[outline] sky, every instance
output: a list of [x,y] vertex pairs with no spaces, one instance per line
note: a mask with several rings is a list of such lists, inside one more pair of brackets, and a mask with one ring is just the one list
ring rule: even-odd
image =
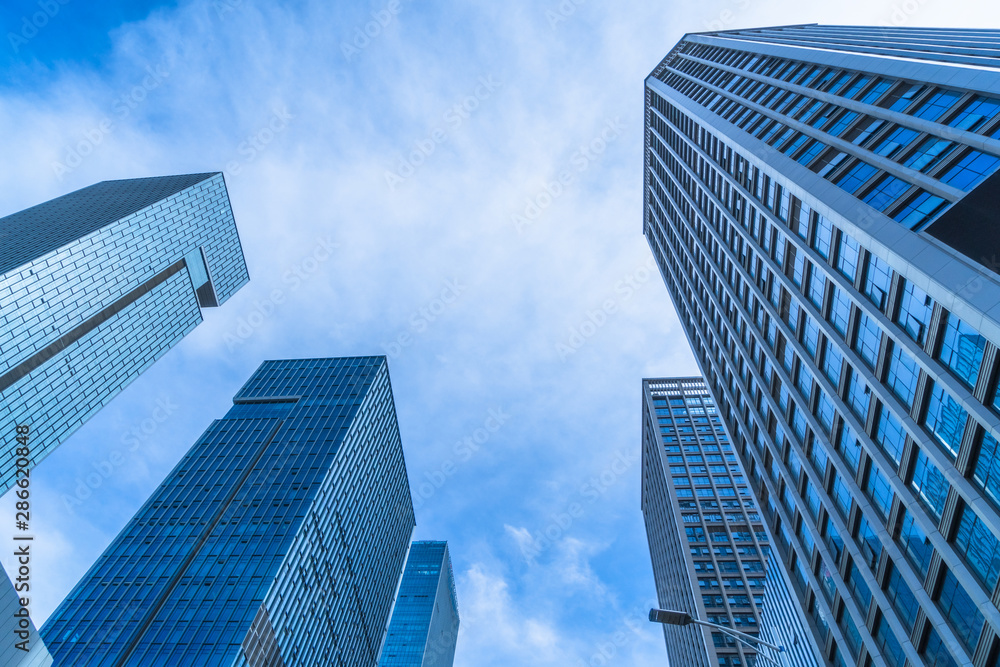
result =
[[[0,216],[103,180],[223,170],[252,281],[220,308],[205,310],[205,321],[33,471],[35,622],[40,626],[214,418],[225,415],[234,393],[264,359],[386,354],[418,522],[413,539],[448,539],[456,576],[461,622],[456,667],[629,664],[641,667],[667,664],[662,632],[645,619],[656,596],[640,507],[641,378],[692,375],[699,371],[642,234],[643,79],[685,32],[798,23],[999,27],[1000,10],[991,3],[935,0],[844,0],[834,3],[751,0],[672,1],[518,0],[490,4],[453,0],[376,0],[353,2],[6,0],[0,7]],[[15,498],[9,493],[0,503],[0,538],[12,531]],[[0,560],[9,571],[12,550],[0,549]]]

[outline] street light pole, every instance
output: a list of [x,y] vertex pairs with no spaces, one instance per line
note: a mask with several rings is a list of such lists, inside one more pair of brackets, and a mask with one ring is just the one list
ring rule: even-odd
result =
[[700,625],[717,629],[745,644],[757,652],[759,656],[781,667],[781,663],[762,653],[751,642],[769,647],[777,652],[780,657],[785,651],[784,647],[760,639],[752,635],[731,629],[725,626],[705,621],[692,617],[689,613],[671,610],[654,609],[649,611],[649,621],[658,623],[681,626],[692,624]]

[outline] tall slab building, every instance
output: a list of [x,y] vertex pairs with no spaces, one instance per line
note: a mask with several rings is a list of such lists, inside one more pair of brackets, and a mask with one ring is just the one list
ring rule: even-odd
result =
[[808,626],[828,665],[993,666],[1000,655],[1000,390],[1000,290],[997,194],[1000,184],[1000,31],[803,25],[686,35],[646,79],[644,231],[723,421],[753,486],[798,600],[808,613]]
[[250,667],[292,665],[376,665],[415,521],[385,357],[265,361],[234,398],[234,406],[205,432],[42,627],[41,634],[58,665],[198,665]]
[[[766,573],[770,546],[759,507],[741,468],[707,386],[701,378],[643,379],[642,505],[660,608],[688,612],[696,618],[760,637],[765,609],[780,609],[781,613],[771,614],[770,623],[802,624],[797,615],[784,615],[795,607],[786,588],[765,584],[775,573]],[[761,663],[751,644],[740,642],[721,630],[704,627],[663,625],[670,664],[694,667],[742,667]],[[817,663],[805,643],[795,667],[814,667]],[[774,656],[763,650],[765,658]]]
[[411,544],[378,667],[453,667],[459,624],[458,608],[454,577],[447,542],[437,541],[418,541]]
[[[32,430],[31,464],[35,465],[201,321],[201,308],[221,305],[249,279],[222,173],[206,173],[102,182],[0,219],[0,433],[15,433],[15,424],[30,423]],[[0,459],[0,493],[9,489],[14,480],[13,444]]]

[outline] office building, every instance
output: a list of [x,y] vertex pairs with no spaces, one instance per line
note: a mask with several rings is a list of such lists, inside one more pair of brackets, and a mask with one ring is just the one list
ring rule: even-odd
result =
[[1000,392],[1000,291],[997,195],[1000,182],[1000,31],[803,25],[686,35],[646,79],[644,231],[722,419],[754,489],[812,634],[828,664],[951,667],[996,665],[1000,648],[1000,500]]
[[265,361],[234,397],[234,405],[222,419],[214,421],[43,626],[40,633],[58,665],[233,665],[238,667],[324,665],[367,666],[376,665],[414,524],[413,511],[385,357]]
[[447,542],[435,541],[416,541],[410,548],[378,667],[453,667],[459,624],[458,608],[454,577]]
[[[15,433],[15,424],[30,424],[33,432],[31,458],[34,466],[201,321],[201,308],[221,304],[249,280],[222,173],[208,173],[102,182],[0,219],[0,433]],[[0,456],[0,494],[14,483],[14,455]]]
[[[695,618],[760,637],[763,609],[769,605],[783,610],[793,606],[786,589],[769,589],[765,583],[765,566],[770,547],[759,509],[734,453],[713,400],[701,378],[665,378],[643,380],[642,504],[660,608],[688,612]],[[663,625],[670,663],[695,667],[740,667],[757,664],[758,656],[751,643],[741,642],[721,630],[706,627]],[[801,667],[814,666],[814,662],[802,662]],[[780,604],[773,598],[785,594]]]

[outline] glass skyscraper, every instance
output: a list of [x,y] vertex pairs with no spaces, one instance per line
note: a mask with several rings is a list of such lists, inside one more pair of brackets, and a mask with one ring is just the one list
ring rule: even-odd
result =
[[435,541],[417,541],[412,544],[406,563],[378,667],[453,667],[459,623],[455,582],[447,542]]
[[997,196],[1000,178],[1000,31],[802,25],[686,35],[646,79],[644,231],[723,421],[759,501],[793,592],[808,615],[808,626],[829,665],[994,666],[1000,654],[1000,458],[1000,354],[1000,288]]
[[42,627],[43,638],[58,665],[146,666],[199,665],[249,667],[291,665],[370,666],[376,664],[415,521],[385,357],[266,361],[239,391],[229,412],[211,425]]
[[[780,608],[781,613],[771,615],[771,623],[801,623],[797,617],[783,617],[793,606],[786,588],[766,586],[765,573],[770,546],[759,507],[742,472],[710,393],[701,378],[644,379],[643,385],[642,505],[660,608],[688,612],[695,618],[759,637],[762,626],[762,608]],[[694,667],[746,667],[761,663],[752,647],[715,628],[663,625],[670,663]],[[799,656],[795,667],[809,667],[818,664],[807,650]]]
[[[249,280],[222,173],[207,173],[102,182],[0,219],[0,433],[14,434],[16,424],[31,424],[31,463],[35,465],[201,321],[201,308],[220,305]],[[10,488],[14,480],[13,443],[0,459],[0,494]]]

